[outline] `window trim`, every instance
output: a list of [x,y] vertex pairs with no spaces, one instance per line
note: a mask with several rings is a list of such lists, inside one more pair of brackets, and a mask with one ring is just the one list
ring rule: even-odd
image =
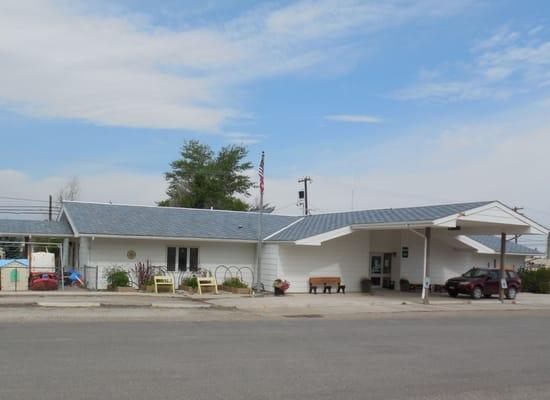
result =
[[[193,245],[166,245],[165,251],[166,259],[166,266],[168,270],[168,248],[175,248],[175,263],[174,270],[168,272],[196,272],[191,270],[190,264],[191,260],[191,249],[197,248],[197,269],[200,269],[201,261],[201,246]],[[186,250],[186,261],[185,270],[181,270],[179,263],[179,248],[184,248],[188,250]]]

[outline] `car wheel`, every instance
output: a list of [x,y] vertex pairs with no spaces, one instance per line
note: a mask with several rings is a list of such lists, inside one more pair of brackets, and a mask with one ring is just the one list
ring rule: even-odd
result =
[[458,292],[454,291],[449,291],[448,293],[450,297],[452,297],[456,298],[458,296]]
[[516,295],[517,295],[517,291],[515,287],[509,287],[507,291],[506,292],[506,298],[511,300],[515,299]]
[[480,286],[476,286],[473,290],[471,296],[473,299],[478,300],[483,296],[483,291],[481,287]]

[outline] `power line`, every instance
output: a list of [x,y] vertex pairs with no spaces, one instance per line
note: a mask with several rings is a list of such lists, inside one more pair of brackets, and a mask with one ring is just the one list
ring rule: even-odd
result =
[[14,197],[4,196],[0,196],[0,199],[11,200],[21,201],[38,202],[45,203],[49,203],[49,200],[43,200],[24,198]]

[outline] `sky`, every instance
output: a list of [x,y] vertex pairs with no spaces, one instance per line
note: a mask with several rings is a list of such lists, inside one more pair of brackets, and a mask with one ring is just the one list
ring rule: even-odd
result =
[[163,176],[187,139],[197,139],[217,149],[230,144],[246,144],[250,160],[257,166],[262,150],[266,153],[266,201],[276,206],[278,213],[297,214],[298,177],[311,176],[310,200],[313,213],[358,209],[378,208],[499,199],[550,227],[550,4],[546,1],[392,0],[242,1],[142,0],[3,0],[0,4],[0,196],[44,200],[75,176],[82,186],[81,200],[151,205],[165,197],[166,183]]

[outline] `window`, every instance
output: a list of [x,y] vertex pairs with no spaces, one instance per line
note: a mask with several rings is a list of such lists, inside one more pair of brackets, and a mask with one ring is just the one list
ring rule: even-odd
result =
[[167,270],[170,271],[175,271],[176,261],[176,248],[174,247],[168,247],[167,252]]
[[197,271],[199,264],[199,248],[175,247],[167,247],[167,271],[187,271],[189,266],[189,271]]
[[506,273],[508,278],[513,279],[517,278],[518,276],[516,272],[515,271],[507,270]]
[[493,270],[488,272],[488,277],[489,275],[490,280],[497,281],[499,278],[499,271]]
[[181,247],[180,246],[178,253],[178,266],[179,271],[186,271],[187,269],[187,248]]
[[198,248],[191,248],[190,251],[190,261],[189,263],[191,272],[192,271],[197,271],[198,269]]

